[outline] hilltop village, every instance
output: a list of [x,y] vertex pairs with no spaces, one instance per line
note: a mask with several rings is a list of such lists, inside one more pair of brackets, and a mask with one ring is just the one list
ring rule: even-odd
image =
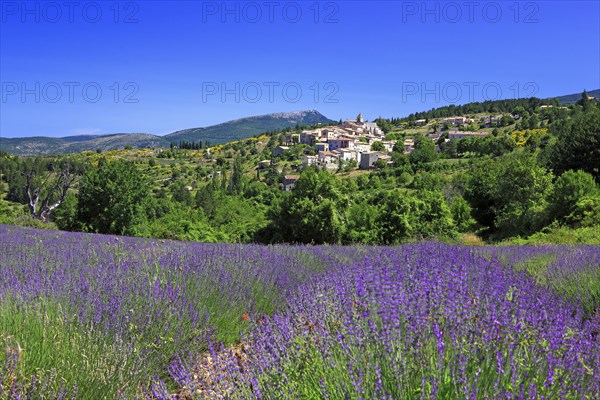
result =
[[[274,148],[272,152],[273,158],[280,157],[300,143],[309,146],[304,149],[301,164],[295,166],[298,170],[312,167],[333,171],[341,168],[367,170],[393,166],[392,152],[399,152],[409,156],[415,148],[415,140],[413,135],[395,138],[400,135],[389,135],[375,122],[365,121],[361,113],[353,120],[347,120],[335,125],[324,126],[293,133],[287,133],[283,136],[282,144]],[[428,138],[433,142],[435,151],[439,153],[447,142],[468,138],[483,138],[491,135],[491,131],[477,130],[467,130],[475,125],[487,128],[512,123],[520,116],[514,116],[510,115],[490,115],[478,116],[477,119],[461,116],[430,120],[420,119],[411,122],[411,126],[419,131],[428,130],[422,136]],[[285,175],[281,187],[287,191],[291,190],[299,175]],[[273,165],[273,160],[261,160],[257,166],[257,170],[264,170]]]

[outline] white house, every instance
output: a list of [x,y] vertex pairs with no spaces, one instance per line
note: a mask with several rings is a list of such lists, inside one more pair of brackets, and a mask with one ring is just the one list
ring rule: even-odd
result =
[[317,156],[313,156],[307,155],[303,157],[302,162],[303,167],[307,168],[308,167],[315,165],[317,165],[318,159],[318,157]]

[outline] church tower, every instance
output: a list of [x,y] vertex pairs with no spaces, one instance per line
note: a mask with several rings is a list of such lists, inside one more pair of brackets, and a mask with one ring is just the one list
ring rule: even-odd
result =
[[363,119],[362,113],[359,113],[357,117],[357,121],[358,123],[362,123],[364,122]]

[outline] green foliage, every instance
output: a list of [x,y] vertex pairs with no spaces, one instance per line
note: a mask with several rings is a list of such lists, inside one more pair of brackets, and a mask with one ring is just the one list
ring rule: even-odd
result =
[[430,191],[434,191],[441,190],[444,184],[443,178],[438,174],[427,172],[422,172],[415,175],[411,186],[415,189]]
[[266,226],[265,207],[240,196],[227,195],[221,192],[217,194],[216,198],[217,202],[212,218],[208,219],[211,226],[225,238],[225,240],[231,243],[245,243],[254,241],[256,233]]
[[[570,225],[574,225],[580,222],[585,218],[583,210],[595,203],[592,199],[599,197],[600,193],[598,186],[591,175],[580,170],[576,171],[569,170],[557,178],[552,191],[549,196],[549,213],[551,218],[560,222],[564,222]],[[600,219],[596,222],[600,224]]]
[[452,237],[456,234],[454,222],[451,211],[442,192],[438,191],[427,190],[417,192],[416,197],[423,203],[421,207],[419,218],[419,224],[417,228],[418,235],[423,238],[444,237]]
[[387,120],[383,118],[380,117],[374,120],[374,121],[383,132],[387,134],[389,132],[393,129],[393,125]]
[[405,134],[401,132],[395,131],[397,132],[391,132],[386,134],[385,139],[389,141],[392,140],[400,141],[401,142],[404,140]]
[[465,191],[465,197],[472,206],[474,218],[491,233],[504,237],[529,234],[542,227],[545,222],[546,198],[552,187],[552,174],[538,164],[534,155],[524,152],[520,152],[506,156],[501,160],[494,162],[490,161],[474,170],[470,175]]
[[139,236],[153,238],[204,242],[213,242],[226,241],[226,237],[222,234],[215,232],[213,228],[209,225],[202,213],[196,211],[188,208],[175,205],[168,202],[168,209],[166,213],[157,218],[152,219],[137,226],[134,229],[135,236]]
[[79,222],[77,218],[77,196],[73,193],[69,192],[66,196],[64,200],[59,207],[54,210],[52,214],[52,220],[60,230],[75,231],[79,229]]
[[213,177],[207,185],[199,189],[196,193],[196,207],[203,210],[205,215],[210,219],[214,217],[217,204],[216,203],[216,195],[219,188],[217,183],[217,179]]
[[382,152],[386,151],[385,147],[381,141],[374,141],[371,145],[371,151],[377,151]]
[[414,164],[425,163],[433,161],[437,158],[437,154],[435,150],[435,145],[431,139],[425,136],[417,135],[414,139],[414,148],[410,155],[410,162]]
[[50,219],[52,211],[60,205],[81,170],[80,165],[67,158],[33,157],[24,158],[2,157],[0,161],[0,166],[3,176],[9,185],[7,199],[28,205],[30,214],[35,218],[45,222]]
[[[546,244],[569,245],[577,245],[581,244],[594,245],[600,245],[600,230],[597,226],[592,226],[577,228],[571,228],[564,226],[550,226],[539,232],[534,233],[526,238],[517,237],[503,241],[502,244],[509,245],[539,245]],[[596,218],[596,225],[598,220]]]
[[600,182],[600,109],[593,107],[589,111],[580,113],[563,123],[555,125],[549,130],[556,136],[556,141],[547,147],[547,158],[549,166],[557,176],[568,170],[582,170],[592,175],[597,182]]
[[244,182],[243,169],[241,160],[238,156],[235,160],[233,167],[233,171],[229,188],[230,191],[234,193],[241,193],[243,190]]
[[[423,237],[442,237],[481,228],[486,240],[494,240],[517,236],[526,237],[554,222],[545,232],[565,224],[570,228],[594,227],[600,217],[597,188],[583,172],[567,173],[559,165],[569,165],[577,171],[586,171],[597,179],[594,154],[598,146],[592,141],[599,121],[596,101],[582,98],[580,106],[539,108],[543,104],[558,104],[553,100],[525,99],[446,107],[400,119],[376,119],[386,133],[386,139],[398,141],[392,153],[393,169],[380,160],[376,172],[355,171],[356,162],[340,163],[336,176],[307,172],[296,193],[284,193],[279,188],[283,176],[296,169],[297,159],[315,149],[305,145],[293,145],[265,170],[248,173],[294,130],[276,129],[261,137],[210,148],[211,160],[204,158],[197,149],[211,144],[190,142],[183,138],[161,153],[142,151],[83,155],[89,168],[80,186],[76,181],[61,205],[52,212],[51,220],[62,229],[122,233],[142,236],[191,240],[240,242],[377,243],[384,238],[386,243],[396,243]],[[485,123],[478,112],[493,115],[504,113],[499,126],[512,125],[511,111],[522,130],[495,128],[492,136],[444,142],[445,132],[437,142],[445,158],[438,160],[434,142],[425,136],[414,135],[415,149],[411,155],[404,155],[404,131],[418,116],[428,120],[434,129],[442,128],[431,119],[464,114]],[[27,204],[25,166],[36,167],[41,178],[51,165],[59,166],[64,157],[46,157],[37,161],[0,154],[0,180],[5,182],[5,201],[0,204],[0,221],[42,227],[46,226],[22,215],[22,207],[16,203]],[[104,157],[134,159],[133,172],[95,179],[95,162]],[[559,173],[554,188],[549,180],[552,176],[533,160],[536,154],[541,162]],[[444,192],[442,205],[437,195],[425,202],[421,196]],[[465,182],[453,187],[446,182],[462,176]],[[391,227],[384,213],[390,210],[396,219]],[[382,141],[372,143],[372,150],[385,151]],[[108,161],[100,161],[99,170],[105,168]],[[550,128],[530,129],[531,124]],[[399,189],[389,199],[388,192]],[[302,182],[310,182],[310,191]],[[467,156],[464,160],[449,159]]]
[[191,206],[194,204],[194,200],[190,190],[187,186],[183,181],[177,181],[170,185],[170,190],[172,195],[172,199],[177,202],[183,204],[187,206]]
[[275,211],[271,227],[277,241],[321,244],[322,243],[337,243],[341,241],[344,230],[348,200],[347,196],[343,193],[340,181],[326,171],[317,171],[310,169],[303,173],[295,185],[290,195],[283,199],[280,209]]
[[510,99],[468,103],[463,105],[452,105],[436,108],[428,111],[411,114],[407,118],[400,120],[409,121],[414,121],[420,119],[428,119],[480,113],[508,113],[510,112],[524,116],[526,112],[533,113],[535,109],[544,104],[555,105],[559,105],[558,100],[554,99],[541,99],[533,98]]
[[459,232],[467,232],[472,229],[475,223],[474,219],[471,215],[471,208],[468,202],[461,196],[456,196],[450,203],[450,208],[454,222],[455,222],[456,228]]
[[403,153],[404,149],[402,145],[399,151],[396,149],[397,143],[394,147],[394,150],[391,155],[393,163],[394,168],[398,168],[409,167],[410,165],[410,160],[409,156]]
[[376,221],[379,243],[388,244],[395,244],[403,242],[412,237],[421,238],[444,237],[450,237],[455,235],[455,227],[451,212],[441,192],[429,191],[421,191],[415,196],[397,189],[385,191],[380,201],[380,209]]
[[568,217],[568,222],[572,222],[575,226],[586,227],[600,227],[600,195],[596,194],[592,196],[586,196],[582,199],[578,200],[572,212]]
[[413,181],[414,180],[413,175],[407,172],[401,172],[397,179],[398,185],[402,186],[406,186],[410,185]]
[[379,159],[373,163],[373,166],[378,169],[384,169],[388,167],[387,161],[386,161],[382,159]]
[[377,230],[378,232],[378,221],[380,213],[380,208],[366,201],[354,203],[348,208],[347,227],[344,238],[344,242],[349,243],[353,243],[374,244],[378,243]]
[[409,237],[414,234],[418,223],[418,210],[421,205],[419,200],[396,189],[397,190],[386,191],[382,196],[380,208],[376,222],[378,235],[378,241],[383,244],[396,244]]
[[143,214],[142,203],[149,194],[149,188],[145,179],[133,163],[122,160],[110,161],[102,160],[96,168],[88,168],[82,180],[78,196],[77,218],[82,224],[84,230],[101,233],[107,233],[126,234],[131,233],[131,228],[139,222]]
[[509,153],[517,147],[515,140],[511,136],[503,135],[498,137],[490,136],[485,137],[463,138],[454,143],[457,140],[451,140],[447,146],[446,152],[449,156],[454,157],[457,155],[463,155],[466,153],[473,153],[481,156],[488,155],[497,157]]

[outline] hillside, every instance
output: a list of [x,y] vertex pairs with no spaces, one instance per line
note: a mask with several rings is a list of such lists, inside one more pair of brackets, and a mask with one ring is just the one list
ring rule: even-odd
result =
[[122,148],[128,146],[140,148],[155,147],[164,147],[169,145],[169,142],[158,136],[144,133],[118,133],[120,134],[99,135],[87,136],[83,135],[60,138],[42,137],[10,138],[0,138],[0,150],[17,155],[42,155],[59,154],[76,153],[87,150],[94,150],[98,149],[105,151]]
[[[581,92],[577,93],[557,97],[558,101],[562,104],[575,104],[581,97]],[[597,90],[588,91],[589,95],[596,98],[600,98],[600,89],[595,89]]]
[[243,118],[204,128],[192,128],[179,131],[164,136],[160,136],[144,133],[123,133],[103,135],[81,135],[56,138],[40,136],[20,138],[0,138],[0,150],[17,155],[42,155],[75,153],[87,150],[100,150],[105,151],[119,149],[129,146],[137,148],[168,147],[171,142],[178,142],[182,140],[191,142],[208,141],[212,144],[220,144],[252,137],[267,131],[273,131],[299,125],[313,125],[319,123],[329,123],[333,122],[315,110],[292,112],[283,112]]
[[244,139],[258,135],[267,131],[272,131],[300,125],[313,125],[319,123],[327,124],[334,122],[318,112],[317,110],[306,110],[308,111],[287,112],[275,113],[238,119],[209,127],[186,129],[169,134],[163,137],[170,142],[178,142],[181,140],[192,142],[201,140],[208,141],[212,144],[221,144]]
[[[584,106],[557,107],[558,99],[548,100],[550,107],[541,107],[543,100],[531,98],[467,104],[459,108],[470,112],[450,118],[438,115],[456,110],[434,110],[423,113],[428,122],[405,118],[377,119],[375,127],[359,118],[329,127],[325,125],[301,129],[301,135],[278,131],[224,144],[211,143],[210,150],[180,146],[160,150],[129,148],[103,152],[87,151],[74,156],[45,157],[36,161],[35,169],[53,171],[51,181],[61,185],[61,169],[72,163],[75,170],[95,171],[101,159],[113,160],[100,173],[104,176],[86,190],[99,189],[98,193],[86,194],[82,199],[110,199],[109,191],[126,187],[141,189],[138,197],[145,202],[135,219],[120,221],[122,205],[97,205],[80,205],[80,186],[75,181],[64,203],[50,217],[60,229],[79,230],[86,226],[99,226],[97,232],[194,241],[288,243],[398,244],[408,240],[436,237],[457,240],[464,233],[491,242],[530,237],[546,228],[582,229],[576,233],[561,230],[557,237],[562,244],[565,233],[573,243],[598,243],[598,235],[592,232],[600,218],[593,204],[598,204],[597,129],[600,123],[599,101],[595,100]],[[32,159],[0,154],[0,222],[24,224],[30,198],[24,176],[33,166]],[[71,149],[93,142],[109,147],[128,135],[111,135],[82,141],[80,136],[61,139]],[[131,182],[110,182],[114,178],[134,177]],[[305,189],[320,186],[322,194]],[[47,138],[35,138],[38,148]],[[403,218],[388,219],[392,211]],[[111,210],[101,213],[85,211],[92,209]],[[40,193],[51,193],[51,183]],[[41,224],[44,216],[37,212]]]

